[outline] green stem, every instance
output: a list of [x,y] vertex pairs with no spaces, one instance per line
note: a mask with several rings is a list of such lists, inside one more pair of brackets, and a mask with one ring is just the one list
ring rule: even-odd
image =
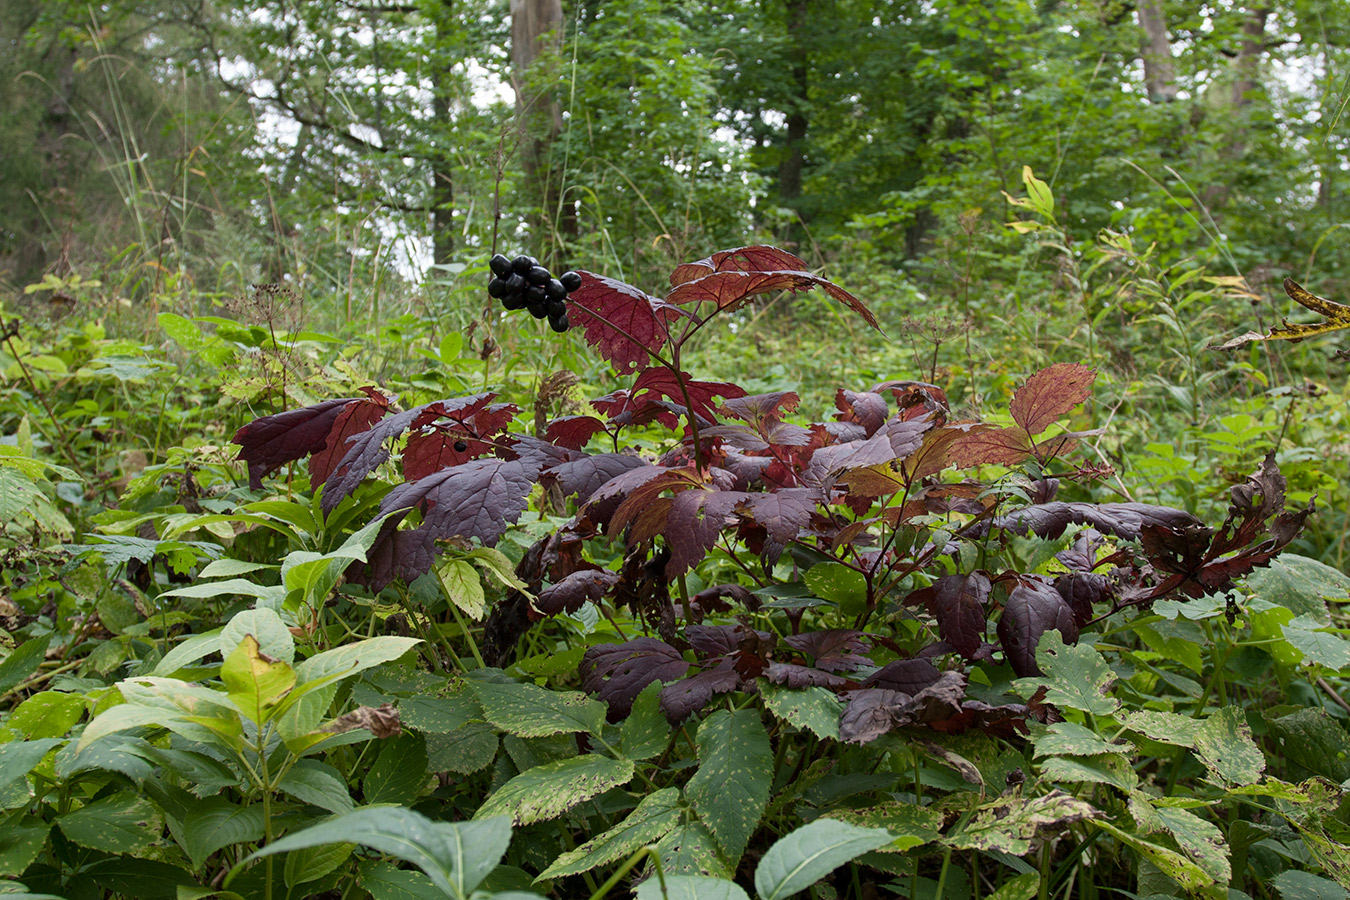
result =
[[667,891],[659,855],[654,845],[649,845],[640,849],[630,856],[618,870],[590,896],[589,900],[602,900],[619,882],[630,871],[640,862],[644,859],[650,857],[664,897]]
[[950,866],[952,849],[949,845],[945,850],[941,869],[939,875],[935,892],[935,896],[936,900],[942,900],[945,888],[945,884]]
[[438,576],[437,580],[441,587],[453,616],[465,637],[472,655],[479,669],[486,668],[485,663],[469,626],[456,605],[450,597],[443,582]]

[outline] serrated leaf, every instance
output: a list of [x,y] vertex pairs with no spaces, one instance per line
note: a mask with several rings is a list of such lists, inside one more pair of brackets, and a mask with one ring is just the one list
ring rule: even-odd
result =
[[631,373],[647,363],[650,351],[659,351],[669,337],[668,324],[686,314],[671,304],[648,295],[631,285],[580,269],[582,284],[579,289],[570,293],[568,299],[573,324],[582,328],[585,340],[622,375]]
[[23,642],[0,663],[0,696],[4,695],[35,673],[43,660],[53,635],[49,634]]
[[774,715],[798,728],[810,731],[819,737],[834,740],[839,740],[839,722],[845,706],[833,692],[819,686],[810,686],[799,690],[772,684],[766,680],[761,680],[759,684],[760,694],[766,706]]
[[370,893],[373,900],[444,900],[446,895],[421,871],[401,869],[390,863],[366,861],[359,866],[358,883]]
[[1267,567],[1254,570],[1245,577],[1244,584],[1255,596],[1291,610],[1298,616],[1310,616],[1322,626],[1329,624],[1326,600],[1350,600],[1350,575],[1317,560],[1296,554],[1284,552],[1269,562]]
[[1047,687],[1045,702],[1102,716],[1114,715],[1120,702],[1106,693],[1115,679],[1114,674],[1096,649],[1088,645],[1066,646],[1057,631],[1046,631],[1037,650],[1036,657],[1040,667],[1047,675],[1043,678],[1024,678],[1015,682],[1018,689],[1029,695],[1041,686]]
[[1125,755],[1111,753],[1103,755],[1080,759],[1053,757],[1044,761],[1041,767],[1041,776],[1044,781],[1066,783],[1082,782],[1108,784],[1127,792],[1134,789],[1138,783],[1138,778]]
[[539,875],[535,883],[582,873],[611,863],[627,856],[643,846],[658,841],[678,825],[681,817],[679,806],[679,790],[675,788],[664,788],[643,798],[639,804],[621,823],[572,850],[562,854]]
[[674,829],[656,844],[664,872],[668,875],[689,875],[707,877],[729,878],[732,874],[721,859],[714,837],[701,822],[692,822]]
[[1294,869],[1287,869],[1273,878],[1272,883],[1283,900],[1346,900],[1350,895],[1350,891],[1333,881],[1310,873]]
[[734,867],[744,851],[765,809],[773,779],[773,754],[758,711],[751,709],[735,711],[719,710],[708,717],[699,728],[697,739],[699,769],[684,787],[685,795],[716,839],[728,863]]
[[35,768],[52,748],[62,743],[60,739],[47,738],[43,739],[0,743],[0,786],[7,785],[16,780],[24,777]]
[[129,792],[122,792],[94,801],[79,809],[58,817],[57,824],[68,839],[82,846],[111,853],[136,853],[158,839],[163,828],[163,816],[148,799]]
[[1336,670],[1344,669],[1350,666],[1350,642],[1333,632],[1320,630],[1322,624],[1310,616],[1300,615],[1283,626],[1283,636],[1288,643],[1299,651],[1307,662]]
[[1128,712],[1123,721],[1123,725],[1153,740],[1161,742],[1189,748],[1194,746],[1195,737],[1201,722],[1188,716],[1171,713],[1149,710],[1136,710]]
[[1079,633],[1072,609],[1050,582],[1041,576],[1018,576],[1006,602],[996,629],[1005,655],[1017,675],[1024,677],[1043,674],[1042,654],[1047,646],[1059,647],[1076,642]]
[[1096,376],[1095,370],[1081,364],[1059,363],[1040,370],[1034,374],[1015,392],[1010,404],[1010,411],[1015,422],[1031,436],[1037,436],[1060,418],[1088,399],[1091,386]]
[[605,705],[579,692],[551,691],[531,683],[474,681],[469,685],[483,708],[485,718],[498,728],[521,737],[540,737],[553,734],[583,732],[599,734],[606,717]]
[[522,825],[554,818],[575,806],[629,781],[635,773],[635,764],[630,760],[616,760],[592,754],[587,754],[533,767],[514,777],[491,795],[475,814],[475,820],[508,815],[515,824]]
[[1184,809],[1158,807],[1155,812],[1162,824],[1172,835],[1184,851],[1212,878],[1219,883],[1227,883],[1232,875],[1227,845],[1219,828],[1212,823]]
[[327,763],[310,759],[297,760],[278,785],[278,789],[300,801],[320,807],[334,813],[344,813],[352,811],[354,805],[345,780],[339,772]]
[[86,702],[82,696],[54,691],[42,691],[29,697],[14,709],[4,725],[29,739],[55,738],[62,736],[83,717]]
[[755,886],[761,900],[783,900],[806,888],[843,864],[867,852],[883,848],[892,842],[892,835],[884,829],[866,828],[830,819],[819,819],[789,833],[772,845],[760,860],[755,873]]
[[211,797],[192,804],[183,820],[182,830],[185,847],[195,867],[200,868],[209,856],[224,847],[260,841],[264,835],[264,813],[261,804],[244,806],[221,797]]
[[417,644],[421,643],[420,639],[389,636],[381,636],[345,645],[323,652],[298,663],[295,667],[298,682],[302,685],[331,677],[345,678],[374,667],[397,659]]
[[669,742],[672,728],[660,706],[661,683],[654,682],[646,687],[634,701],[628,716],[623,721],[621,727],[620,753],[626,758],[636,760],[648,759],[662,752]]
[[1052,723],[1041,735],[1033,735],[1036,757],[1051,755],[1092,756],[1101,754],[1125,752],[1131,748],[1107,740],[1092,730],[1070,722]]
[[825,561],[812,566],[805,574],[804,580],[816,596],[840,604],[844,607],[861,604],[866,600],[867,585],[864,576],[856,570],[837,562]]
[[1198,890],[1214,883],[1213,879],[1194,863],[1176,851],[1152,842],[1124,830],[1103,819],[1097,819],[1092,821],[1096,827],[1108,833],[1136,851],[1169,877],[1188,890]]
[[1228,706],[1209,716],[1198,729],[1195,740],[1195,751],[1213,775],[1228,783],[1240,785],[1254,784],[1265,769],[1265,758],[1252,739],[1251,731],[1242,708]]
[[658,878],[650,878],[638,885],[634,900],[750,900],[745,892],[734,882],[726,879],[702,876],[678,875],[665,878],[664,889]]
[[500,861],[510,840],[510,823],[502,817],[463,823],[435,822],[411,810],[393,807],[361,808],[285,836],[256,851],[234,867],[226,881],[227,886],[242,866],[268,855],[322,845],[355,842],[413,864],[422,870],[443,893],[457,900],[467,900],[477,886]]
[[51,824],[32,816],[26,816],[19,820],[7,822],[4,828],[0,830],[0,877],[18,877],[31,865],[46,843]]
[[367,804],[379,804],[386,803],[410,805],[428,781],[427,768],[428,758],[424,739],[421,735],[405,734],[385,740],[375,761],[362,783],[363,796]]
[[472,774],[490,765],[497,754],[499,742],[498,736],[491,726],[484,723],[469,723],[447,734],[432,734],[427,736],[429,770],[437,772],[448,771],[463,775]]
[[230,699],[243,715],[260,726],[269,718],[273,707],[296,683],[295,671],[283,661],[273,659],[260,652],[258,642],[252,634],[247,634],[243,640],[226,658],[220,674]]
[[1006,852],[1016,857],[1029,853],[1032,840],[1045,830],[1056,830],[1086,819],[1091,820],[1101,815],[1089,802],[1055,789],[1042,797],[1022,798],[1014,795],[981,804],[960,831],[947,835],[947,841],[956,848]]
[[1305,708],[1291,714],[1267,720],[1271,740],[1285,758],[1315,774],[1323,776],[1337,783],[1350,780],[1350,736],[1343,725],[1321,708]]
[[454,604],[472,620],[482,619],[486,612],[486,596],[477,570],[468,562],[456,559],[449,559],[436,568],[436,572],[447,595]]
[[283,871],[284,881],[289,889],[323,877],[345,863],[350,857],[356,844],[331,844],[297,850],[288,853]]
[[359,402],[361,398],[340,398],[258,419],[238,429],[231,441],[240,446],[239,458],[248,464],[251,487],[258,490],[262,485],[262,478],[289,462],[322,450],[336,421],[348,404]]

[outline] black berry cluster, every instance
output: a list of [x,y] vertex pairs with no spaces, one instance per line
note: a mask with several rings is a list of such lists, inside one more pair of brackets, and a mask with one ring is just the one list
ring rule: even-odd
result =
[[547,318],[552,329],[560,334],[569,328],[566,302],[568,294],[581,286],[582,280],[578,273],[569,271],[556,278],[533,257],[522,255],[513,260],[499,253],[489,261],[493,277],[488,286],[489,295],[501,301],[506,310],[526,309],[536,318]]

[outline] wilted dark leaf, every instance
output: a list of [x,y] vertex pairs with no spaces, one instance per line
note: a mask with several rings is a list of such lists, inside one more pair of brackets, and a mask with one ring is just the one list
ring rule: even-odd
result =
[[865,688],[849,693],[847,705],[840,721],[840,741],[866,743],[898,727],[944,722],[960,715],[967,682],[964,673],[949,671],[941,674],[938,680],[914,694],[880,688]]
[[322,450],[337,420],[349,404],[365,402],[358,398],[341,398],[257,419],[237,430],[231,441],[241,447],[239,457],[247,462],[251,488],[261,488],[261,479],[286,463]]
[[644,404],[652,395],[663,396],[677,404],[691,408],[696,415],[710,422],[716,422],[716,411],[713,401],[714,396],[733,398],[743,396],[746,392],[736,384],[696,381],[687,373],[683,373],[677,378],[671,370],[663,367],[650,367],[641,372],[631,389],[631,402]]
[[768,245],[754,245],[720,251],[707,258],[678,266],[669,277],[673,288],[717,271],[749,271],[804,270],[809,268],[805,261],[790,252]]
[[669,303],[649,296],[633,286],[582,270],[583,285],[568,296],[571,322],[584,330],[585,340],[621,374],[628,374],[647,364],[649,359],[648,351],[659,351],[669,337],[668,324],[675,319],[687,314]]
[[1095,370],[1081,364],[1059,363],[1042,369],[1031,376],[1026,383],[1015,392],[1010,405],[1010,411],[1015,422],[1031,436],[1039,434],[1088,398],[1096,374]]
[[401,719],[398,709],[391,704],[385,704],[379,707],[362,706],[342,715],[327,724],[321,730],[334,733],[342,733],[361,728],[368,730],[377,740],[401,735]]
[[1060,631],[1065,644],[1075,644],[1079,631],[1072,610],[1057,590],[1041,576],[1019,575],[1007,599],[997,629],[1004,653],[1016,674],[1022,677],[1041,675],[1035,656],[1041,636],[1052,629]]
[[608,720],[616,721],[627,716],[637,695],[652,681],[672,682],[678,680],[687,672],[689,665],[675,648],[656,638],[640,637],[622,644],[601,644],[586,649],[580,668],[583,688],[609,704]]
[[1350,328],[1350,307],[1313,294],[1289,278],[1284,278],[1284,289],[1291,299],[1322,317],[1323,321],[1305,324],[1291,324],[1286,320],[1263,335],[1259,332],[1249,332],[1221,344],[1212,345],[1206,349],[1231,350],[1253,341],[1278,340],[1300,341],[1307,337]]
[[975,572],[969,575],[948,575],[936,579],[932,586],[934,595],[932,610],[937,620],[940,636],[966,659],[972,659],[984,640],[986,630],[987,612],[986,607],[991,587],[989,577],[984,572]]
[[764,677],[772,683],[798,689],[810,686],[819,686],[835,690],[850,685],[849,680],[841,676],[815,668],[793,663],[770,662],[764,672]]
[[865,687],[875,687],[902,692],[911,696],[936,683],[942,674],[932,663],[925,659],[893,660],[863,681]]
[[348,439],[370,428],[388,412],[389,400],[385,395],[373,388],[368,387],[362,389],[370,399],[353,401],[344,407],[334,423],[322,449],[311,456],[308,462],[311,486],[316,487],[324,482],[346,452]]
[[572,573],[559,582],[539,592],[534,606],[547,615],[555,615],[562,612],[577,612],[587,601],[598,602],[618,580],[618,575],[614,571],[599,569],[589,569]]
[[711,612],[726,612],[731,610],[731,604],[727,602],[727,598],[749,611],[758,610],[762,604],[760,598],[741,585],[735,584],[719,584],[700,591],[689,599],[697,616]]
[[867,436],[871,437],[889,417],[889,407],[885,397],[877,392],[855,392],[840,388],[836,391],[835,404],[839,411],[835,417],[838,421],[856,423],[863,428]]
[[735,690],[741,685],[741,678],[729,663],[721,667],[706,670],[667,685],[660,692],[660,705],[668,720],[673,724],[682,721],[690,715],[704,708],[713,696]]
[[863,654],[870,648],[862,632],[850,629],[828,629],[784,637],[785,643],[797,650],[813,657],[815,667],[828,671],[847,670],[870,664],[870,660]]
[[1139,540],[1142,527],[1149,524],[1175,530],[1200,525],[1199,520],[1180,509],[1137,503],[1103,503],[1057,502],[1027,507],[995,520],[994,527],[1022,534],[1030,532],[1040,537],[1055,539],[1061,536],[1069,524],[1086,524],[1104,534],[1109,534],[1129,540]]

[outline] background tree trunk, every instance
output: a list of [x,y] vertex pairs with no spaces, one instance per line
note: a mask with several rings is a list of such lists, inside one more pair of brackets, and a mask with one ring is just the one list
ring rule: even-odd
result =
[[1136,11],[1139,23],[1144,35],[1142,54],[1147,91],[1151,102],[1174,102],[1177,98],[1176,74],[1167,26],[1161,0],[1139,0]]
[[563,209],[560,176],[550,164],[550,151],[562,128],[561,110],[542,77],[530,71],[543,56],[561,49],[563,30],[563,14],[560,0],[510,0],[512,46],[513,86],[516,96],[517,123],[520,133],[523,172],[527,190],[538,204],[538,212],[532,217],[538,243],[535,248],[552,268],[561,265],[561,235],[575,232],[575,212]]
[[[779,192],[782,205],[798,210],[798,216],[804,220],[800,208],[805,158],[805,145],[809,124],[809,62],[806,31],[810,20],[810,0],[786,0],[787,30],[789,45],[790,78],[793,91],[792,102],[786,118],[786,134],[783,157],[779,169]],[[803,230],[798,223],[793,223],[788,232],[788,243],[799,243],[803,236]]]
[[[438,265],[446,265],[452,261],[455,246],[453,161],[450,138],[453,113],[450,94],[453,75],[450,64],[453,60],[452,54],[445,53],[438,55],[433,101],[433,114],[440,132],[444,137],[436,141],[432,151],[431,217],[433,236],[433,262]],[[441,0],[435,10],[435,20],[440,46],[447,44],[450,38],[449,33],[452,27],[454,0]]]

